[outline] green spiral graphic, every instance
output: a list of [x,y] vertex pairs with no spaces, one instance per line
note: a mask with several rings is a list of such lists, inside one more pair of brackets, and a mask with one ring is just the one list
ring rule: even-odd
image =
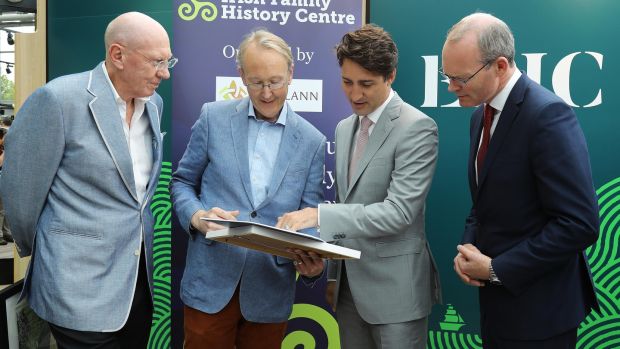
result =
[[[312,320],[318,323],[325,332],[327,339],[327,349],[340,349],[340,341],[338,325],[334,317],[326,310],[318,306],[310,304],[299,303],[293,305],[293,309],[289,322],[297,318],[304,318]],[[300,345],[305,349],[316,349],[316,343],[312,334],[304,331],[295,331],[288,334],[284,339],[282,343],[281,349],[298,349]]]
[[[586,250],[601,311],[593,311],[581,324],[578,330],[578,336],[577,349],[607,349],[620,348],[620,255],[619,251],[620,243],[620,178],[616,178],[597,190],[600,222],[600,233],[598,241]],[[427,346],[433,349],[449,349],[482,348],[481,338],[475,334],[458,333],[454,331],[436,331],[430,330]]]
[[187,21],[191,21],[195,19],[200,11],[201,17],[204,21],[209,22],[215,20],[217,17],[218,12],[217,8],[213,3],[208,1],[190,0],[192,4],[188,3],[182,3],[178,8],[178,14],[181,19]]
[[482,349],[482,340],[478,335],[443,331],[437,331],[429,330],[428,336],[427,347],[433,349],[442,349],[446,348],[455,349],[466,349],[464,348],[478,349]]
[[600,307],[600,311],[593,311],[582,323],[578,330],[578,339],[577,348],[584,349],[597,349],[616,348],[620,347],[620,255],[618,250],[620,243],[620,178],[616,178],[597,190],[600,222],[600,232],[598,241],[586,250],[593,278]]
[[155,221],[154,230],[153,262],[154,266],[153,277],[154,286],[153,315],[150,337],[148,347],[150,349],[157,349],[170,348],[171,342],[171,229],[171,205],[169,187],[172,171],[170,162],[163,162],[161,174],[156,188],[151,207]]

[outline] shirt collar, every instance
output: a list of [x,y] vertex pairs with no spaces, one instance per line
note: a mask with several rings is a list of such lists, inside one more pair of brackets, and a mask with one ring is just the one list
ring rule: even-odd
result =
[[[393,97],[394,97],[395,93],[393,89],[390,89],[390,92],[388,97],[383,103],[383,104],[373,111],[366,116],[375,124],[377,123],[379,118]],[[358,115],[358,118],[361,122],[362,115]]]
[[[287,116],[288,110],[288,103],[285,102],[280,113],[278,118],[275,124],[280,124],[284,126],[286,125]],[[256,120],[258,121],[255,112],[252,101],[253,100],[249,99],[249,104],[248,117],[252,117]]]
[[489,104],[496,110],[501,112],[503,109],[511,91],[518,80],[522,74],[518,69],[515,69],[512,76],[504,87],[493,99]]
[[[126,102],[121,98],[111,80],[105,66],[105,60],[101,65],[105,78],[112,90],[114,95],[115,101],[120,104],[120,103],[125,104]],[[139,101],[141,101],[145,103],[150,100],[150,96],[148,97],[144,97],[134,98],[134,100]]]

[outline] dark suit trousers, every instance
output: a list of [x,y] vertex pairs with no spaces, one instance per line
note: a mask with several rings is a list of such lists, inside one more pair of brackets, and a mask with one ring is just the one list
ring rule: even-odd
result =
[[[119,331],[113,332],[100,332],[78,331],[62,327],[49,323],[51,331],[58,345],[58,349],[85,349],[89,348],[106,349],[131,349],[146,348],[148,343],[152,319],[153,308],[147,278],[144,255],[144,248],[142,248],[139,265],[138,278],[130,312],[128,319],[124,326]],[[97,316],[97,314],[92,314],[92,316]]]
[[214,314],[205,313],[184,305],[184,349],[191,349],[276,349],[280,349],[286,330],[287,322],[277,323],[259,323],[246,320],[241,313],[239,295],[239,285],[227,305],[220,311]]
[[576,347],[577,337],[577,328],[550,338],[542,340],[522,340],[524,341],[500,339],[489,333],[483,329],[482,334],[483,348],[486,349],[573,349]]

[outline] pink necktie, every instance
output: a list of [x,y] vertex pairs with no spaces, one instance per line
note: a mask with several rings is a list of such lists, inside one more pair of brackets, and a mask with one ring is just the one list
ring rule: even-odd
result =
[[366,116],[361,118],[361,128],[358,134],[356,142],[355,150],[351,159],[349,167],[348,177],[349,183],[350,183],[354,173],[357,169],[358,164],[363,154],[369,139],[369,129],[373,122]]
[[495,109],[487,103],[484,108],[483,131],[482,140],[477,156],[477,173],[479,177],[482,170],[487,151],[489,146],[491,135],[490,133],[492,125],[495,112]]

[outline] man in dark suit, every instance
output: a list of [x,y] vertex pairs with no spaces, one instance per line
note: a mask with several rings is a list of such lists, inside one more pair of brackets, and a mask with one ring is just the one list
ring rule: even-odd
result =
[[575,348],[578,326],[591,310],[598,307],[584,249],[596,241],[599,227],[597,201],[593,185],[586,143],[574,111],[558,97],[520,72],[514,65],[514,41],[511,31],[504,22],[488,14],[477,13],[464,18],[450,29],[442,51],[443,74],[449,81],[449,90],[457,95],[462,107],[479,106],[472,115],[470,130],[471,143],[468,170],[473,204],[454,263],[455,271],[466,284],[479,287],[482,337],[485,348]]

